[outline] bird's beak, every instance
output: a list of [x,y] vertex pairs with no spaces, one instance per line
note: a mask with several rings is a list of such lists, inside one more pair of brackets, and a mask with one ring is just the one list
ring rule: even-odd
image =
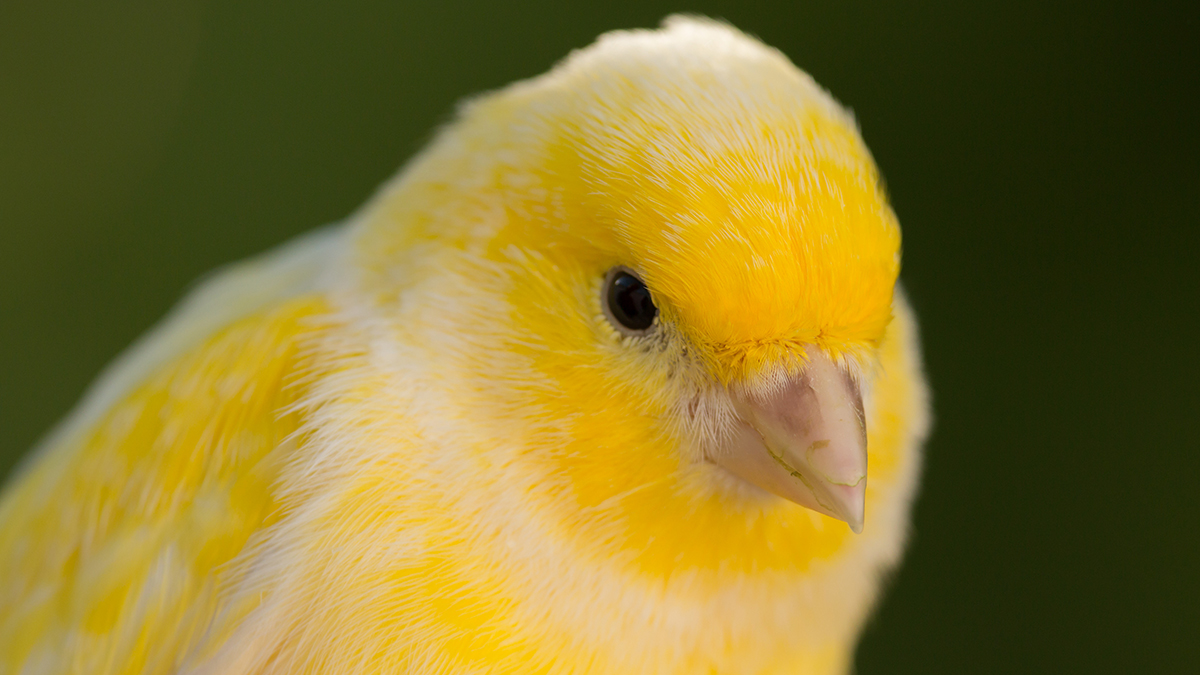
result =
[[741,420],[731,443],[712,460],[735,475],[782,498],[846,522],[855,533],[861,533],[864,517],[867,470],[866,438],[861,394],[856,384],[816,347],[806,347],[808,361],[803,371],[789,378],[783,387],[764,396],[750,392],[731,392],[734,406]]

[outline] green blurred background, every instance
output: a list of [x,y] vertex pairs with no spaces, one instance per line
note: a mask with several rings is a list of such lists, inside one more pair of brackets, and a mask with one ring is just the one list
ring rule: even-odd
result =
[[854,110],[886,178],[905,232],[905,281],[921,317],[937,415],[910,553],[859,650],[858,673],[1194,672],[1200,662],[1200,412],[1198,340],[1200,305],[1200,10],[1196,4],[1010,1],[877,3],[689,2],[321,3],[167,0],[104,3],[4,0],[0,13],[0,474],[67,410],[102,366],[165,312],[198,275],[350,213],[446,120],[458,98],[538,73],[607,29],[650,26],[679,9],[724,18],[781,49]]

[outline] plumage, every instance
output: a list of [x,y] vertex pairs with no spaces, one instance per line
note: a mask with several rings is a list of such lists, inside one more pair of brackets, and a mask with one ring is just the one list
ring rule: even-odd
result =
[[[847,671],[859,630],[905,541],[928,415],[915,320],[896,284],[901,233],[851,116],[782,55],[722,24],[672,17],[660,31],[612,32],[542,76],[467,102],[455,122],[351,219],[214,278],[105,374],[79,407],[11,480],[0,500],[0,673],[835,673]],[[866,503],[861,535],[825,512],[855,523],[840,503],[800,506],[721,468],[750,408],[784,395],[820,367],[836,374],[832,396],[860,402],[870,481],[833,482]],[[625,335],[603,309],[606,273],[622,265],[645,282],[659,311],[651,333]]]

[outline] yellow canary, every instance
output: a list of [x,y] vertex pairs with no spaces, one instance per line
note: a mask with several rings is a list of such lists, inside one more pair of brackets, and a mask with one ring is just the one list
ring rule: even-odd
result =
[[12,480],[0,500],[0,672],[4,674],[674,674],[845,673],[884,573],[903,551],[928,415],[915,320],[898,287],[900,229],[852,117],[781,54],[723,24],[673,17],[659,31],[611,32],[544,75],[467,102],[455,122],[344,225],[316,232],[206,282],[162,324],[117,361]]

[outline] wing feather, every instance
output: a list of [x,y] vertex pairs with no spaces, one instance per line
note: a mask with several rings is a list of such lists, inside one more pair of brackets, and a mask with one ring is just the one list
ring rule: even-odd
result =
[[277,474],[295,444],[301,420],[293,405],[304,394],[304,377],[312,357],[307,341],[324,329],[323,273],[337,253],[339,231],[318,231],[265,256],[232,267],[199,287],[161,324],[119,358],[98,380],[75,411],[46,439],[0,499],[0,672],[170,673],[219,608],[223,578],[218,572],[263,528],[279,516],[272,492]]

